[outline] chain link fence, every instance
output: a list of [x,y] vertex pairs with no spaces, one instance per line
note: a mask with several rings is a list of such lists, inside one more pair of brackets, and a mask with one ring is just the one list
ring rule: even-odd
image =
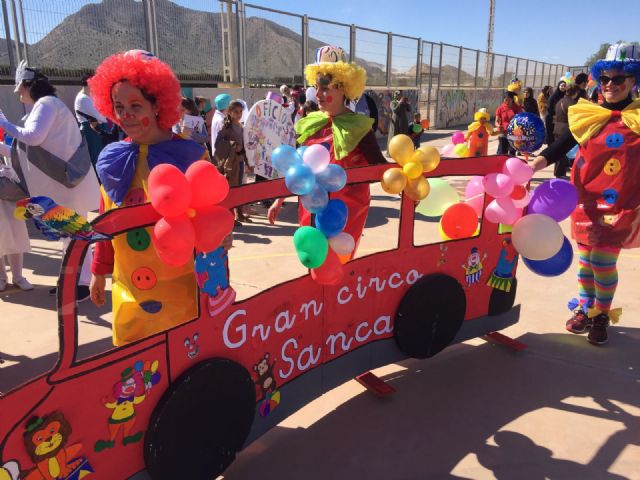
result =
[[0,82],[9,83],[18,62],[23,59],[41,69],[55,81],[73,83],[92,70],[108,55],[128,49],[147,49],[171,65],[184,84],[210,86],[269,87],[284,84],[304,84],[304,65],[313,61],[316,48],[327,43],[342,46],[351,59],[367,69],[369,88],[394,88],[414,89],[419,92],[420,108],[431,119],[441,90],[452,89],[472,90],[503,89],[516,76],[527,86],[539,89],[546,85],[554,85],[567,70],[575,75],[586,67],[570,67],[476,50],[373,29],[362,26],[277,10],[235,0],[75,0],[0,0],[3,20],[0,24]]

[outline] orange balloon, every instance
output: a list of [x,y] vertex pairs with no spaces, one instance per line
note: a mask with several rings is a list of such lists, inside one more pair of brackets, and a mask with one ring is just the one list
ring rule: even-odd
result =
[[423,128],[424,129],[428,129],[430,125],[430,123],[428,119],[422,119],[420,123]]
[[342,264],[346,264],[351,258],[352,254],[350,253],[348,254],[342,254],[344,255],[337,254],[338,258]]

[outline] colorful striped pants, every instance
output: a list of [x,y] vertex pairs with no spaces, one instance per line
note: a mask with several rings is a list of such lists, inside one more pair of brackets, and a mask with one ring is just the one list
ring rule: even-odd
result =
[[618,282],[617,260],[620,252],[620,248],[596,247],[578,244],[579,263],[578,272],[578,283],[580,303],[584,308],[592,307],[606,313],[610,310],[613,299]]

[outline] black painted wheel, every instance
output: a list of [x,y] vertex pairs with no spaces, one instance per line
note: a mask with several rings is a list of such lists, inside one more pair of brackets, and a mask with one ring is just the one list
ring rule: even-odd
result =
[[463,287],[452,277],[442,274],[434,274],[422,278],[411,287],[401,301],[396,314],[394,326],[394,336],[401,351],[410,357],[417,358],[426,358],[431,357],[450,345],[462,325],[466,310],[466,297]]
[[178,479],[211,480],[221,474],[234,460],[237,452],[241,449],[248,435],[254,418],[256,401],[254,384],[248,371],[237,363],[224,359],[211,359],[202,362],[190,369],[177,379],[164,394],[153,413],[145,436],[144,455],[146,468],[154,480],[174,480]]
[[511,309],[515,302],[517,287],[517,279],[514,278],[509,292],[505,292],[494,288],[490,296],[488,314],[493,316],[505,313]]

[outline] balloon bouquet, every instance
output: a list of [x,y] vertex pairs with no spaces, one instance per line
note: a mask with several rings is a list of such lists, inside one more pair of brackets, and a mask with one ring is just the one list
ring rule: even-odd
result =
[[343,275],[342,264],[347,262],[355,248],[355,239],[349,234],[343,231],[347,221],[348,212],[346,204],[340,199],[329,199],[329,193],[339,191],[346,185],[347,175],[342,166],[330,163],[330,154],[326,147],[320,144],[304,146],[295,149],[288,145],[281,145],[272,152],[272,163],[276,170],[285,177],[285,183],[290,192],[299,196],[303,208],[315,215],[315,226],[302,226],[297,229],[293,238],[298,258],[304,266],[310,269],[312,278],[321,285],[334,285],[339,283]]
[[469,150],[466,141],[464,132],[461,131],[457,131],[452,134],[451,143],[450,143],[441,148],[441,152],[442,156],[446,157],[459,158],[469,157]]
[[193,249],[205,253],[215,250],[233,229],[233,216],[228,209],[217,205],[228,196],[229,186],[226,180],[210,162],[201,160],[192,164],[184,174],[175,166],[168,164],[161,164],[151,170],[148,181],[148,188],[150,200],[153,207],[162,217],[155,225],[152,232],[152,241],[161,260],[167,264],[180,267],[193,259]]
[[412,140],[406,135],[400,134],[393,137],[389,143],[388,148],[389,153],[400,167],[389,168],[385,171],[381,180],[381,185],[384,191],[390,194],[397,194],[403,192],[414,201],[424,200],[430,192],[429,184],[423,174],[435,170],[440,162],[440,155],[435,147],[425,146],[415,149]]

